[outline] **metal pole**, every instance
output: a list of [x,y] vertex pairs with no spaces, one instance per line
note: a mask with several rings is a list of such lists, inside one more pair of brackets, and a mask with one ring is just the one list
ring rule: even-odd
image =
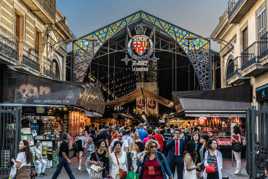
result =
[[193,86],[193,90],[195,90],[196,82],[195,74],[195,70],[193,70],[193,84],[194,82]]
[[21,125],[21,108],[17,107],[16,106],[15,114],[16,115],[14,115],[16,119],[15,118],[16,122],[15,120],[16,124],[16,128],[15,143],[15,149],[16,155],[19,149],[18,148],[20,139]]
[[257,109],[253,108],[251,118],[251,125],[250,129],[251,135],[251,141],[252,141],[251,145],[252,151],[251,149],[252,153],[251,154],[252,158],[251,163],[252,161],[251,165],[253,168],[252,167],[253,178],[255,179],[257,177],[256,164],[256,150],[255,146],[256,144],[255,137],[256,123],[257,115],[258,115],[256,110]]
[[95,54],[94,50],[95,46],[95,40],[96,39],[92,40],[92,58],[90,62],[90,76],[92,73],[92,67],[91,62],[93,61]]
[[188,65],[187,73],[188,77],[188,89],[189,91],[191,87],[190,86],[190,65]]
[[177,83],[177,72],[178,74],[177,69],[177,60],[176,47],[176,43],[174,40],[175,50],[175,68],[174,66],[175,73],[175,90],[176,92],[178,88]]
[[[187,81],[188,85],[188,90],[190,90],[189,83],[190,85],[189,72],[189,65],[188,65],[187,69],[188,83]],[[188,39],[188,45],[187,43],[188,52],[189,54],[190,46],[190,39]],[[189,60],[190,60],[190,59],[189,58]]]
[[172,80],[171,85],[172,91],[175,90],[174,86],[175,86],[174,82],[174,78],[175,74],[174,76],[175,71],[174,66],[174,58],[173,54],[170,55],[172,56],[171,63],[171,73],[172,71],[171,76],[171,82]]
[[113,78],[113,94],[115,100],[115,54],[114,57],[114,65]]
[[110,67],[109,69],[110,65],[110,38],[108,41],[108,74],[107,78],[108,82],[107,80],[108,84],[108,86],[107,91],[109,97],[110,85]]

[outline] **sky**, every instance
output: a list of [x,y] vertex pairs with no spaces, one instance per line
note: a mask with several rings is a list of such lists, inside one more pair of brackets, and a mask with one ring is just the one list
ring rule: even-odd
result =
[[[190,31],[208,38],[218,23],[219,16],[222,15],[227,6],[227,0],[57,0],[57,6],[62,13],[67,19],[69,25],[76,38],[91,32],[139,10],[143,10],[149,13],[166,20],[174,24],[184,28]],[[211,47],[217,51],[218,47],[214,42]]]

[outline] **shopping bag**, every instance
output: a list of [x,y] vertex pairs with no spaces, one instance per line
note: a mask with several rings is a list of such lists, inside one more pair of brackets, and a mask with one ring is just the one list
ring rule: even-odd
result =
[[15,165],[14,164],[11,168],[10,173],[8,179],[15,179],[16,177],[17,169]]
[[139,177],[139,175],[137,173],[133,172],[128,172],[126,179],[138,179]]

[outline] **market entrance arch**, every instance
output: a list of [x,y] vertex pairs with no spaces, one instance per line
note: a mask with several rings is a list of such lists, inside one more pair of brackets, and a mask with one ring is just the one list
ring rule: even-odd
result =
[[[146,24],[151,30],[154,29],[159,36],[165,36],[168,40],[172,39],[174,44],[174,49],[176,54],[177,45],[180,50],[181,55],[187,58],[191,64],[200,89],[211,89],[211,76],[209,56],[210,44],[208,39],[177,26],[155,16],[143,11],[139,11],[134,13],[111,24],[97,30],[77,39],[74,43],[73,51],[75,59],[74,65],[75,77],[77,81],[85,82],[90,74],[90,78],[95,76],[90,73],[93,65],[96,61],[96,57],[100,57],[100,53],[105,56],[121,49],[107,48],[107,44],[111,45],[116,39],[120,40],[120,34],[127,34],[129,28],[139,24]],[[124,38],[121,45],[125,46],[121,48],[122,52],[126,54],[126,44]],[[162,48],[166,50],[171,50],[170,46],[173,43],[167,43],[167,47]],[[106,70],[109,72],[108,78],[110,79],[110,70]],[[109,91],[111,86],[107,87],[107,91]],[[109,62],[111,60],[109,56]],[[178,74],[174,75],[178,77]],[[118,48],[120,44],[118,43]]]

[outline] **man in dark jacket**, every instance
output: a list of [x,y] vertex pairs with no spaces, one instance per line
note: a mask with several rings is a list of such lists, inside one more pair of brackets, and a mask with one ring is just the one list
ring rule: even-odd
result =
[[183,175],[184,163],[183,157],[185,142],[182,131],[179,129],[175,131],[173,139],[167,144],[166,148],[168,152],[168,154],[167,158],[169,162],[170,167],[173,174],[175,173],[175,169],[177,169],[177,173],[178,179],[183,179]]
[[68,136],[67,134],[63,134],[62,138],[62,142],[60,146],[59,153],[59,163],[55,172],[53,175],[52,179],[57,179],[57,178],[61,171],[63,167],[64,167],[70,179],[75,179],[75,178],[70,167],[71,160],[69,159],[68,155],[69,151],[68,140]]

